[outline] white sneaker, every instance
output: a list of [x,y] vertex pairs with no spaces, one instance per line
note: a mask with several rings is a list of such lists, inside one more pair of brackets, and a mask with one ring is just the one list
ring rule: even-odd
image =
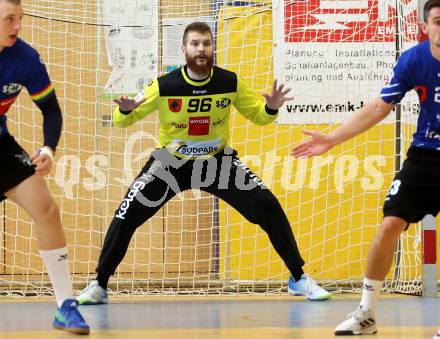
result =
[[346,320],[336,327],[334,333],[336,336],[343,335],[354,335],[373,334],[377,333],[377,328],[375,318],[373,312],[370,310],[362,310],[361,306],[354,312],[349,314]]
[[92,280],[88,286],[79,292],[79,294],[76,299],[80,305],[87,305],[108,304],[108,298],[107,291],[100,286],[97,280]]
[[288,293],[292,295],[303,295],[307,297],[307,299],[314,301],[320,301],[327,300],[331,299],[331,294],[327,291],[319,286],[317,284],[309,275],[303,274],[300,280],[299,279],[296,283],[291,275],[289,279],[288,289]]
[[436,335],[434,335],[432,339],[440,339],[440,330],[438,330]]

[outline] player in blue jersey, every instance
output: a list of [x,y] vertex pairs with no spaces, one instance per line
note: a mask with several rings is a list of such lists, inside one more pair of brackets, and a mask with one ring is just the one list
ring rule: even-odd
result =
[[402,168],[395,177],[385,199],[383,209],[384,217],[369,253],[360,304],[357,310],[349,315],[335,330],[335,335],[349,335],[372,334],[377,332],[375,317],[376,304],[386,275],[390,269],[399,236],[412,223],[418,222],[427,214],[437,215],[440,209],[440,201],[437,195],[440,190],[440,0],[429,0],[424,7],[424,16],[423,31],[428,35],[428,40],[404,52],[394,67],[389,83],[383,88],[379,96],[358,111],[341,126],[328,135],[315,131],[304,131],[311,138],[294,148],[292,154],[296,157],[305,157],[323,154],[335,146],[367,130],[385,118],[410,90],[415,89],[419,95],[420,109],[417,128]]
[[[23,11],[19,0],[0,0],[0,163],[0,201],[8,198],[23,208],[32,218],[35,222],[39,251],[45,265],[54,288],[58,306],[53,323],[53,327],[79,334],[89,334],[89,327],[77,309],[78,302],[72,298],[72,285],[69,274],[66,242],[58,208],[50,193],[43,177],[50,172],[54,153],[61,134],[62,116],[59,104],[45,67],[38,53],[30,46],[18,37],[22,24]],[[30,156],[19,145],[8,131],[6,114],[18,96],[24,86],[43,115],[44,145]]]

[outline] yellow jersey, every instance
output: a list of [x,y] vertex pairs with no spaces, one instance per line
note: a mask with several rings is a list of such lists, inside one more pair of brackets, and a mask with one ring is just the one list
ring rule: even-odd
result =
[[147,100],[134,110],[128,113],[122,113],[117,106],[113,113],[113,122],[116,127],[127,127],[158,109],[160,122],[157,147],[166,148],[175,155],[182,158],[193,158],[216,154],[227,146],[229,139],[229,117],[233,105],[241,115],[258,125],[266,125],[274,121],[277,116],[277,111],[268,109],[263,99],[257,96],[236,73],[214,66],[209,77],[202,81],[196,81],[189,78],[184,67],[179,68],[149,83],[139,95]]

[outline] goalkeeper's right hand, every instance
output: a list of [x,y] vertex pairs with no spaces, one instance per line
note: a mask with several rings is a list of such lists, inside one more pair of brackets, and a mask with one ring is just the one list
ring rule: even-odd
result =
[[131,111],[135,109],[140,106],[140,105],[146,101],[146,98],[142,96],[136,96],[135,98],[131,98],[127,96],[120,96],[119,98],[112,100],[117,104],[118,104],[120,110],[123,111]]

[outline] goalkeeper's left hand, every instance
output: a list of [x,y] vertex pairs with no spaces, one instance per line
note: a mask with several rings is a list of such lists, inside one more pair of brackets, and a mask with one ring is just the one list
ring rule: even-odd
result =
[[288,94],[291,90],[291,88],[288,88],[284,89],[284,84],[281,84],[278,88],[277,81],[275,78],[273,85],[272,92],[269,94],[265,93],[264,92],[263,97],[265,97],[267,106],[269,109],[276,110],[284,104],[284,102],[295,99],[293,98],[295,97],[287,97],[286,94]]

